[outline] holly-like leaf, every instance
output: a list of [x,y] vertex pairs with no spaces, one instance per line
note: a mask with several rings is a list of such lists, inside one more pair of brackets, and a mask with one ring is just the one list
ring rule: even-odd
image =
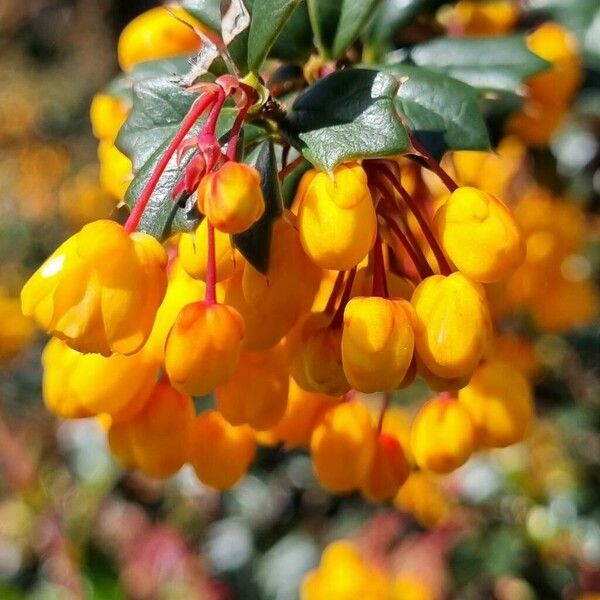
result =
[[307,60],[313,49],[313,35],[307,8],[306,1],[302,0],[293,11],[290,17],[280,33],[277,37],[269,54],[272,57],[291,63],[302,65]]
[[248,68],[256,73],[262,65],[269,51],[295,9],[302,0],[254,0],[248,42]]
[[471,86],[440,73],[420,67],[399,64],[385,66],[386,71],[406,79],[400,86],[396,99],[397,105],[407,124],[419,140],[433,155],[440,156],[446,150],[485,150],[490,148],[490,142],[486,126],[481,114],[480,105],[480,92]]
[[307,0],[309,14],[313,29],[320,51],[327,58],[338,59],[357,38],[371,15],[381,0],[341,0],[335,1]]
[[220,0],[181,0],[180,4],[184,9],[214,32],[221,34],[221,25]]
[[261,176],[261,186],[265,202],[265,211],[259,220],[248,230],[233,236],[234,244],[249,263],[262,273],[266,273],[268,269],[271,235],[273,222],[281,216],[283,209],[283,202],[281,189],[278,176],[276,156],[272,141],[267,140],[260,143],[248,160],[259,172]]
[[332,74],[320,80],[297,98],[288,117],[280,123],[283,132],[311,163],[325,169],[331,169],[341,162],[362,157],[383,157],[407,152],[410,147],[408,136],[396,111],[394,103],[398,87],[398,79],[388,74],[370,69],[347,69]]
[[549,64],[527,48],[524,37],[518,35],[499,38],[440,38],[415,46],[409,50],[395,54],[406,61],[443,73],[478,88],[514,91],[528,78],[548,68]]

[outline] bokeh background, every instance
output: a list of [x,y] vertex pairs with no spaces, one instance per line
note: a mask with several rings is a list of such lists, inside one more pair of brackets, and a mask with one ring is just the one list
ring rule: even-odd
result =
[[[371,507],[358,497],[334,498],[316,484],[307,455],[263,448],[249,476],[232,491],[220,495],[201,486],[187,467],[167,482],[157,482],[133,472],[123,472],[107,452],[102,428],[93,420],[59,422],[42,405],[40,355],[45,339],[19,311],[18,293],[27,276],[64,239],[90,220],[118,215],[114,200],[100,188],[97,151],[88,116],[91,97],[117,73],[116,40],[127,21],[158,2],[125,0],[0,0],[0,599],[254,599],[294,600],[303,575],[318,564],[322,548],[336,538],[350,536],[375,563],[382,562],[425,582],[428,595],[407,596],[407,600],[443,598],[506,600],[600,598],[600,323],[560,334],[546,334],[535,337],[537,424],[525,443],[477,456],[452,476],[423,482],[423,491],[402,507]],[[554,190],[575,195],[586,216],[586,245],[576,266],[598,282],[600,255],[600,132],[599,49],[588,19],[571,25],[578,35],[588,36],[586,79],[569,119],[549,148],[534,153],[537,178]],[[397,403],[407,405],[419,398],[397,397]]]

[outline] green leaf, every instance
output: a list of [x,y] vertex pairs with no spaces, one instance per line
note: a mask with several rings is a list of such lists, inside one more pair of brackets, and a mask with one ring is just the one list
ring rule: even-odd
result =
[[320,51],[326,58],[335,59],[339,58],[356,39],[381,0],[333,0],[308,0],[308,10],[313,29]]
[[376,47],[379,50],[392,46],[394,37],[399,30],[408,25],[420,14],[433,9],[443,2],[436,0],[384,0],[376,10],[365,31],[365,36],[369,43]]
[[261,178],[261,186],[265,202],[265,211],[261,217],[251,228],[244,232],[233,236],[234,244],[250,264],[264,274],[268,270],[271,235],[273,222],[281,216],[283,209],[283,201],[281,189],[278,177],[277,164],[274,147],[271,140],[266,140],[259,145],[252,158],[247,161],[259,171]]
[[[228,50],[231,57],[241,75],[245,75],[249,72],[248,63],[248,43],[250,27],[248,27],[241,32],[228,44]],[[253,11],[254,0],[241,0],[251,16]]]
[[180,5],[188,12],[202,23],[208,27],[213,31],[220,34],[221,30],[221,25],[220,0],[182,0]]
[[313,49],[313,35],[307,8],[306,2],[304,1],[297,5],[283,29],[276,39],[274,44],[269,54],[271,57],[291,63],[302,64],[307,60]]
[[280,123],[283,132],[311,163],[329,171],[340,162],[363,157],[380,157],[398,154],[408,151],[410,147],[408,136],[395,109],[394,101],[398,88],[398,80],[389,74],[367,69],[347,69],[332,74],[317,82],[297,98],[288,117]]
[[548,68],[549,64],[528,49],[523,36],[509,36],[501,38],[440,38],[418,45],[407,51],[403,51],[399,54],[404,60],[445,74],[478,88],[514,91],[528,78]]
[[397,105],[407,124],[416,135],[419,140],[432,154],[439,156],[446,150],[486,150],[490,148],[490,142],[486,126],[481,114],[479,100],[481,94],[475,88],[445,75],[421,67],[399,64],[386,66],[385,70],[399,77],[408,78],[400,86],[396,99]]
[[254,0],[251,23],[248,38],[248,68],[252,71],[256,72],[260,69],[269,51],[295,9],[302,0]]

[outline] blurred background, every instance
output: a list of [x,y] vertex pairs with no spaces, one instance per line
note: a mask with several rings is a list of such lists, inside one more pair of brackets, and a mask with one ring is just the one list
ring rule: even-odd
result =
[[[217,494],[201,486],[187,468],[165,483],[121,470],[107,452],[102,429],[94,420],[58,421],[42,405],[40,355],[45,339],[20,312],[18,294],[25,279],[61,241],[90,220],[116,215],[115,201],[100,186],[97,150],[88,115],[91,97],[117,73],[116,44],[119,32],[131,18],[159,2],[104,0],[0,0],[0,599],[255,599],[293,600],[304,575],[318,564],[323,547],[339,537],[351,537],[373,564],[382,564],[423,584],[398,599],[417,600],[444,598],[509,600],[600,599],[600,327],[599,323],[563,334],[547,333],[532,339],[538,423],[525,443],[477,456],[450,477],[417,480],[411,493],[395,506],[372,507],[357,497],[336,498],[317,486],[307,455],[263,448],[249,476],[229,493]],[[569,120],[548,149],[535,151],[538,178],[551,187],[577,194],[587,229],[583,268],[597,281],[600,248],[599,49],[583,23],[593,48],[586,60],[586,81]],[[399,406],[417,399],[398,397]]]

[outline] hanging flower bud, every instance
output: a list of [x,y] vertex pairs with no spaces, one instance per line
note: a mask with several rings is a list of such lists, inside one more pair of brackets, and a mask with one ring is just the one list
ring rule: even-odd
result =
[[238,363],[242,340],[244,336],[244,322],[240,314],[233,308],[226,305],[198,302],[184,306],[167,338],[165,349],[165,369],[171,381],[175,387],[191,395],[198,396],[206,395],[230,379]]
[[349,270],[365,258],[375,241],[377,224],[375,210],[367,182],[366,173],[358,163],[348,163],[337,166],[332,173],[320,172],[312,170],[305,174],[298,189],[296,201],[298,205],[298,225],[302,244],[306,252],[317,265],[324,269]]
[[497,282],[506,278],[524,261],[526,251],[525,240],[510,210],[499,200],[484,191],[471,187],[459,187],[436,212],[434,224],[444,250],[448,256],[461,272],[476,281],[487,283]]
[[206,485],[221,490],[229,489],[235,485],[245,474],[254,459],[256,450],[256,444],[252,430],[248,425],[235,426],[226,421],[218,411],[206,411],[196,417],[193,430],[190,461],[200,481]]
[[373,502],[380,502],[390,500],[395,496],[401,486],[409,476],[409,466],[401,445],[396,438],[386,433],[378,433],[376,440],[375,453],[371,464],[361,484],[361,491],[364,497]]
[[41,327],[48,333],[66,341],[73,348],[81,352],[96,352],[107,356],[113,353],[130,354],[139,350],[149,336],[157,310],[166,290],[166,252],[156,239],[144,233],[127,234],[120,224],[108,220],[101,220],[89,224],[62,244],[29,279],[21,293],[22,307],[24,314],[33,316]]
[[516,368],[507,363],[494,360],[482,364],[475,371],[468,385],[459,391],[459,402],[468,410],[474,424],[478,442],[484,446],[493,447],[504,447],[522,440],[532,423],[534,412],[534,407],[530,384]]
[[439,473],[447,473],[456,469],[468,460],[475,448],[475,429],[469,413],[464,406],[455,399],[444,396],[438,396],[424,404],[419,410],[412,425],[410,442],[412,454],[417,465],[423,469]]
[[197,194],[197,202],[199,211],[204,214],[212,225],[222,232],[230,234],[240,233],[250,228],[262,215],[265,209],[265,203],[260,183],[260,174],[256,169],[246,164],[232,161],[226,163],[218,170],[210,173],[202,178]]
[[415,346],[418,357],[434,375],[444,378],[451,379],[469,376],[480,361],[489,339],[491,327],[488,307],[482,286],[470,280],[460,273],[454,273],[446,277],[439,275],[433,275],[423,280],[416,288],[411,301],[416,314],[415,329]]
[[350,492],[359,486],[371,464],[375,450],[375,430],[366,406],[355,400],[350,400],[333,407],[324,415],[322,420],[313,433],[310,446],[313,465],[318,479],[325,488],[336,493]]
[[351,299],[345,308],[342,341],[342,352],[344,371],[352,387],[360,392],[370,393],[378,391],[391,391],[397,388],[403,381],[412,361],[414,346],[414,335],[411,323],[413,310],[410,304],[404,300],[375,297],[357,297]]
[[122,71],[129,71],[136,65],[142,62],[192,53],[198,51],[201,45],[201,40],[197,33],[186,23],[202,28],[204,27],[178,6],[171,6],[168,11],[161,7],[151,8],[134,19],[123,29],[118,42],[118,60]]
[[230,423],[236,425],[247,424],[256,430],[265,430],[275,425],[284,414],[287,403],[289,378],[284,348],[280,344],[274,348],[259,352],[242,354],[234,373],[228,381],[217,387],[215,393],[216,407]]

